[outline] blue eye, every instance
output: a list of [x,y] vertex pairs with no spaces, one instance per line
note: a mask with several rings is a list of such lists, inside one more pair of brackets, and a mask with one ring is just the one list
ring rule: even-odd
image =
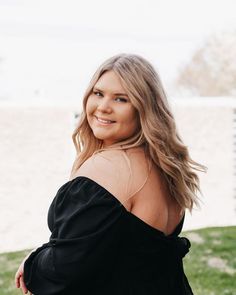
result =
[[101,93],[97,91],[93,91],[93,93],[97,96],[101,96]]
[[123,102],[127,102],[127,99],[121,97],[117,97],[116,100],[118,99],[119,100]]

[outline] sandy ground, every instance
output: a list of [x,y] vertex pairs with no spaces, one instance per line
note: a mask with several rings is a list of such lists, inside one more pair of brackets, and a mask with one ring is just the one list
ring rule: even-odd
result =
[[[59,187],[69,180],[69,176],[74,157],[74,149],[71,137],[75,122],[75,114],[78,110],[76,106],[30,105],[28,103],[24,105],[0,105],[0,231],[1,239],[0,252],[18,250],[37,247],[48,240],[50,233],[47,227],[47,214],[48,208]],[[176,102],[174,109],[178,126],[181,131],[182,137],[189,148],[192,158],[208,167],[207,175],[199,173],[203,195],[201,206],[201,210],[194,210],[192,216],[187,212],[183,230],[213,226],[236,225],[235,170],[235,154],[234,150],[236,134],[234,125],[235,115],[232,105],[213,105],[207,100],[207,104],[201,103],[196,104]]]

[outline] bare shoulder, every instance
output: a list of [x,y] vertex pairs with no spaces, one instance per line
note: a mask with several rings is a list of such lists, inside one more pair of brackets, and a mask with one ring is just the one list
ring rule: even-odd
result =
[[111,175],[113,176],[118,172],[121,167],[124,168],[124,162],[125,164],[123,152],[122,150],[105,150],[94,154],[84,162],[81,166],[78,171],[78,174],[85,173],[90,175],[87,176],[93,176],[97,175],[102,172],[105,173],[102,175],[107,176]]
[[84,176],[94,181],[104,188],[109,192],[123,204],[127,198],[127,190],[130,171],[129,170],[129,166],[125,158],[123,150],[105,150],[100,152],[93,155],[84,162],[78,170],[75,177],[80,176]]

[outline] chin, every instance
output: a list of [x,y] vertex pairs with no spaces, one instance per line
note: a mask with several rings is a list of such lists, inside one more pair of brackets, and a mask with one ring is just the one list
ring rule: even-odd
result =
[[106,140],[106,137],[103,136],[95,133],[93,132],[95,138],[99,140],[103,140],[101,141]]
[[95,138],[99,140],[103,141],[103,145],[107,145],[106,146],[110,145],[114,143],[114,141],[111,142],[110,139],[107,138],[103,136],[99,136],[94,134]]

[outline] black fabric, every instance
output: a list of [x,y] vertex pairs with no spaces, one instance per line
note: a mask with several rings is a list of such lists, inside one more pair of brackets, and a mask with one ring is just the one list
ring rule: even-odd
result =
[[149,225],[126,209],[112,194],[93,180],[83,176],[79,176],[60,187],[50,206],[48,213],[48,225],[51,232],[49,242],[44,244],[31,254],[24,264],[24,277],[27,288],[35,295],[96,295],[134,295],[188,295],[193,294],[186,277],[184,273],[182,260],[189,250],[191,245],[188,239],[184,237],[179,237],[184,221],[184,217],[171,235],[167,236],[162,232]]

